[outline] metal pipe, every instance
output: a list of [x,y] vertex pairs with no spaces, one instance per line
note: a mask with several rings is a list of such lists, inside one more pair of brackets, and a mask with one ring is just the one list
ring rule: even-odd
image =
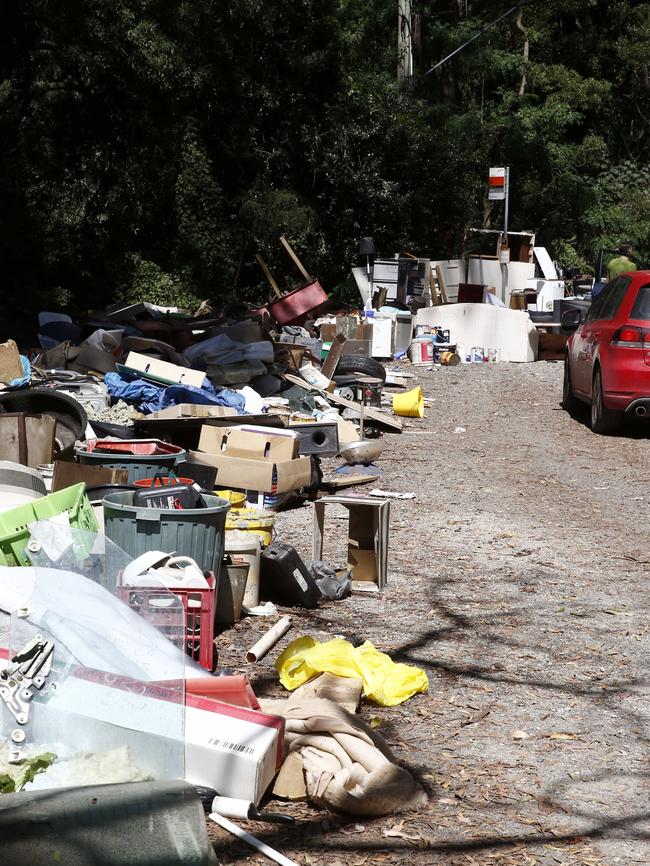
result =
[[644,405],[640,405],[635,408],[635,411],[636,415],[642,417],[646,415],[647,411],[646,407]]

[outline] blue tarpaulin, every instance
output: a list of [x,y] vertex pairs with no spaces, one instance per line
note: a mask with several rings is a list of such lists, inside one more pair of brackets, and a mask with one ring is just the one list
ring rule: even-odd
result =
[[243,396],[234,391],[224,388],[217,391],[207,379],[203,388],[186,385],[161,386],[129,375],[110,372],[105,375],[104,380],[110,396],[138,406],[145,415],[181,403],[188,403],[200,405],[215,405],[232,407],[240,414],[244,413],[245,401]]

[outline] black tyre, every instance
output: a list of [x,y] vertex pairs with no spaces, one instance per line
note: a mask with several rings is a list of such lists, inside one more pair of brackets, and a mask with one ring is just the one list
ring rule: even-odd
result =
[[606,408],[603,401],[603,397],[602,378],[600,369],[596,369],[594,376],[592,388],[591,415],[591,428],[594,433],[606,435],[616,432],[620,426],[622,419],[622,413]]
[[563,384],[562,407],[571,414],[575,413],[580,407],[580,401],[574,395],[572,390],[570,370],[568,355],[564,359],[564,377]]
[[380,379],[385,382],[386,374],[385,366],[373,358],[365,356],[349,355],[342,355],[339,360],[334,372],[341,375],[346,374],[358,373]]

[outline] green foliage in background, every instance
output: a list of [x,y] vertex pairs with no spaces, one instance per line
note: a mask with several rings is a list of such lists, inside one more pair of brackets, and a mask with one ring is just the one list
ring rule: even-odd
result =
[[254,257],[260,251],[283,289],[298,285],[303,279],[278,242],[279,234],[287,235],[308,268],[330,291],[346,279],[361,236],[372,235],[384,256],[405,249],[439,258],[462,254],[469,227],[501,227],[502,207],[485,200],[488,166],[511,166],[511,228],[533,229],[562,264],[588,267],[598,247],[631,240],[642,257],[650,258],[649,200],[650,98],[650,6],[629,0],[553,0],[525,5],[432,74],[426,70],[506,9],[496,0],[413,2],[415,77],[407,88],[396,81],[397,35],[395,0],[253,0],[164,3],[159,0],[86,1],[26,0],[0,7],[0,248],[6,297],[36,309],[44,304],[86,308],[120,298],[193,306],[198,299],[257,299],[269,291]]

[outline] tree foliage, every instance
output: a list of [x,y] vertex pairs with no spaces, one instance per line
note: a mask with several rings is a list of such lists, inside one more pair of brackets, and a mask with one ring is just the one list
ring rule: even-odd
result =
[[512,167],[511,226],[532,228],[564,263],[587,263],[598,246],[631,239],[643,256],[650,256],[649,200],[650,94],[650,5],[630,0],[550,0],[525,4],[429,76],[426,70],[506,10],[494,0],[413,0],[415,75],[410,87],[396,81],[397,8],[393,0],[196,0],[174,3],[157,0],[26,0],[0,9],[0,244],[6,296],[37,307],[58,297],[85,307],[140,293],[161,300],[255,296],[267,290],[253,254],[261,250],[282,286],[298,284],[300,276],[276,240],[284,231],[329,289],[341,282],[354,259],[359,236],[372,234],[385,255],[404,248],[441,257],[461,253],[468,226],[501,225],[501,212],[485,200],[487,167],[495,163]]

